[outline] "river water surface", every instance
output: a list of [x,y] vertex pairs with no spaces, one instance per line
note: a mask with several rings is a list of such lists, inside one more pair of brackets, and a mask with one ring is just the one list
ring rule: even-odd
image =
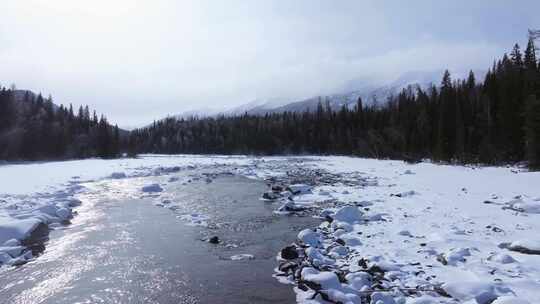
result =
[[[154,206],[162,197],[122,195],[123,190],[137,183],[163,182],[166,177],[149,177],[142,179],[125,179],[120,182],[110,181],[96,185],[83,201],[70,225],[53,230],[45,244],[45,251],[33,261],[17,268],[0,268],[0,303],[230,303],[294,303],[294,295],[291,286],[280,284],[271,276],[276,264],[275,255],[283,247],[293,241],[299,230],[315,225],[316,219],[280,216],[272,214],[277,206],[259,199],[266,186],[263,182],[232,176],[221,176],[208,183],[201,179],[188,184],[171,183],[166,186],[166,197],[178,204],[178,210]],[[191,212],[208,216],[209,227],[189,226],[179,216]],[[222,244],[215,245],[201,240],[214,234],[222,240]],[[239,254],[251,254],[255,259],[231,260],[230,257]]]

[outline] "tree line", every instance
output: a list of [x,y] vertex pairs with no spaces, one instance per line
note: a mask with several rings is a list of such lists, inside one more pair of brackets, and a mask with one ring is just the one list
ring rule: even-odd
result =
[[360,98],[354,107],[343,106],[339,111],[333,111],[327,102],[320,102],[315,111],[277,113],[262,115],[221,116],[205,118],[192,117],[187,119],[166,118],[148,127],[131,131],[126,148],[133,153],[206,153],[237,154],[338,154],[380,158],[390,158],[416,160],[427,158],[448,162],[498,164],[528,160],[532,168],[540,168],[540,65],[537,61],[534,42],[531,37],[523,53],[517,44],[490,68],[483,81],[478,81],[472,71],[466,79],[452,79],[448,70],[444,73],[440,86],[433,85],[427,88],[410,86],[395,96],[390,97],[382,106],[364,105]]
[[0,159],[9,160],[27,160],[101,157],[108,158],[118,156],[121,148],[119,127],[109,124],[105,116],[98,117],[95,110],[91,116],[88,106],[80,107],[76,115],[71,104],[67,107],[55,105],[51,97],[45,98],[40,94],[36,95],[29,91],[22,91],[11,88],[0,87]]
[[203,118],[168,118],[155,122],[151,126],[134,130],[128,134],[111,125],[104,116],[98,117],[95,111],[91,114],[88,106],[80,107],[75,114],[72,107],[56,106],[51,99],[30,92],[0,87],[0,159],[52,159],[56,158],[117,157],[121,152],[144,153],[274,154],[336,154],[380,158],[406,159],[414,161],[426,158],[447,162],[500,164],[527,160],[531,168],[540,169],[540,66],[537,57],[532,33],[524,52],[517,43],[509,53],[493,63],[482,81],[478,81],[472,72],[464,79],[453,79],[448,71],[444,73],[440,85],[426,87],[410,86],[380,105],[365,105],[359,98],[354,107],[344,106],[338,111],[332,110],[328,102],[320,101],[315,111],[274,113],[263,115],[222,116]]

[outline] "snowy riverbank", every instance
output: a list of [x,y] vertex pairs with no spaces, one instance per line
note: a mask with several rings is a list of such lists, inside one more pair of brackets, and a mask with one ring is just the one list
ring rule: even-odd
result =
[[[267,181],[270,187],[261,203],[275,205],[275,216],[315,216],[321,218],[321,226],[300,232],[296,243],[278,255],[279,265],[275,275],[282,282],[294,284],[298,302],[339,302],[362,303],[368,300],[373,303],[441,303],[518,303],[518,299],[534,303],[540,296],[540,237],[540,174],[520,170],[516,168],[445,166],[426,163],[411,165],[398,161],[386,161],[341,157],[270,157],[260,158],[228,156],[169,156],[145,155],[138,159],[90,160],[11,165],[0,165],[0,264],[21,264],[33,257],[23,241],[39,226],[58,227],[66,223],[73,215],[72,209],[80,203],[76,197],[85,191],[84,182],[106,178],[115,179],[161,175],[168,175],[162,184],[136,185],[140,195],[155,195],[156,205],[172,208],[182,203],[169,199],[166,183],[185,182],[175,179],[174,172],[191,168],[204,168],[215,174],[236,174]],[[204,213],[184,219],[193,224],[207,225]],[[198,176],[211,182],[213,174]]]

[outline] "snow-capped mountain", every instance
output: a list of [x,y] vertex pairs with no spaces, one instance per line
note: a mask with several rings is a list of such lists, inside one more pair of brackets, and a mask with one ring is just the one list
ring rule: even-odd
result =
[[[314,111],[317,107],[319,102],[324,104],[328,103],[333,110],[338,110],[344,106],[352,108],[356,105],[358,98],[362,98],[363,105],[384,104],[390,96],[396,95],[401,91],[409,86],[419,86],[424,89],[428,87],[432,84],[438,85],[442,78],[444,70],[435,70],[433,71],[412,71],[404,74],[395,80],[385,85],[376,85],[364,80],[353,80],[346,82],[342,88],[342,93],[339,93],[327,95],[315,96],[301,100],[293,100],[281,98],[263,99],[257,99],[248,103],[226,110],[207,109],[185,112],[176,117],[188,117],[192,116],[205,117],[217,115],[240,115],[246,113],[256,115],[263,115],[267,113],[295,112]],[[454,79],[464,79],[468,74],[468,72],[456,72],[452,73]],[[474,71],[478,80],[485,76],[485,71]],[[354,87],[358,89],[350,89]]]

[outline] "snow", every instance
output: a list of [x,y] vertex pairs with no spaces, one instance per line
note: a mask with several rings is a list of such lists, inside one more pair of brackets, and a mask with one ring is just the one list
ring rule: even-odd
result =
[[254,259],[254,256],[251,254],[238,254],[230,257],[231,260],[233,261],[246,260],[250,260]]
[[491,303],[500,296],[511,294],[511,290],[508,288],[495,283],[478,281],[460,281],[443,285],[444,290],[454,298],[462,301],[475,300],[479,304],[487,304]]
[[154,183],[154,184],[147,185],[142,187],[141,191],[147,193],[158,192],[162,192],[163,190],[163,188],[158,184]]
[[287,189],[288,190],[292,193],[295,194],[304,194],[311,193],[311,191],[312,187],[308,185],[304,184],[292,184],[294,185],[289,185]]
[[113,172],[110,177],[113,179],[120,179],[125,178],[127,177],[125,173],[123,172]]
[[360,210],[356,207],[354,206],[345,206],[338,210],[335,214],[331,216],[335,221],[345,222],[349,224],[351,224],[359,222],[362,220],[362,214]]
[[312,247],[316,247],[320,246],[321,242],[321,236],[318,232],[314,232],[314,231],[310,229],[306,229],[301,231],[298,235],[298,239],[304,244]]
[[519,198],[508,202],[507,201],[508,208],[514,210],[526,213],[529,213],[540,214],[540,199],[533,199]]
[[[299,256],[295,262],[303,266],[296,277],[292,272],[281,278],[296,285],[297,301],[301,303],[327,303],[324,298],[345,303],[362,303],[360,299],[367,294],[381,303],[520,303],[536,303],[540,297],[540,256],[534,253],[540,250],[540,174],[515,167],[485,167],[440,165],[427,162],[412,165],[399,161],[364,159],[349,157],[307,157],[185,156],[144,155],[136,159],[100,160],[95,159],[63,162],[12,164],[0,166],[0,264],[16,265],[33,257],[22,241],[41,223],[49,225],[68,221],[73,215],[73,210],[80,202],[76,200],[77,195],[88,190],[88,181],[112,180],[135,197],[149,196],[157,206],[177,210],[182,206],[182,202],[168,195],[169,183],[190,183],[176,178],[175,172],[208,168],[217,173],[229,173],[260,180],[273,179],[289,190],[285,193],[278,191],[275,200],[260,202],[271,206],[279,216],[283,213],[317,217],[321,223],[297,233]],[[212,221],[208,215],[178,210],[176,214],[185,224],[206,227]],[[305,172],[317,170],[316,178],[295,179],[294,170]],[[300,285],[299,278],[326,287],[323,291]],[[144,178],[166,175],[157,183]],[[197,180],[215,179],[213,175],[200,175]],[[419,291],[410,297],[406,291],[412,288]],[[250,259],[247,253],[233,259]],[[443,297],[445,292],[454,298]]]
[[490,304],[531,304],[531,302],[521,299],[519,299],[513,296],[503,296],[498,298],[493,302]]
[[29,237],[32,232],[38,227],[41,222],[41,220],[31,218],[29,219],[6,221],[2,222],[0,228],[0,244],[8,245],[14,243],[13,239],[14,240],[21,240]]

